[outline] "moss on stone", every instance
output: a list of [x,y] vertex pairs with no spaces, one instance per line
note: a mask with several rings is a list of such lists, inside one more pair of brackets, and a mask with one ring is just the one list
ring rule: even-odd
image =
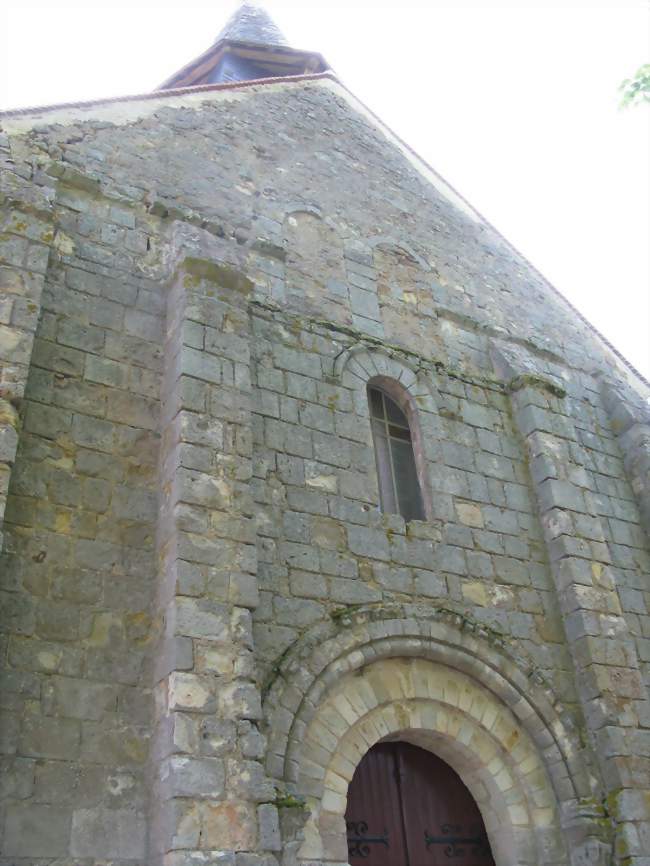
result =
[[91,194],[97,194],[100,190],[100,181],[85,174],[71,167],[60,162],[52,162],[47,169],[47,174],[58,179],[61,183]]
[[566,390],[550,380],[535,374],[522,374],[513,378],[506,386],[508,393],[514,393],[526,387],[534,388],[547,391],[556,397],[561,398],[566,397]]
[[347,615],[352,616],[364,606],[360,604],[351,604],[335,608],[329,612],[330,618],[335,622],[341,622]]
[[261,238],[258,238],[252,245],[252,250],[259,253],[264,256],[270,257],[285,263],[287,253],[284,248]]
[[16,430],[19,429],[20,423],[19,415],[17,409],[8,398],[4,396],[0,396],[0,425],[9,426]]
[[306,802],[304,798],[291,794],[278,792],[277,797],[272,802],[278,809],[295,808],[302,809],[306,809]]
[[184,267],[187,273],[198,278],[207,280],[225,288],[247,295],[254,287],[254,283],[242,273],[231,266],[214,262],[206,259],[187,257],[184,262]]

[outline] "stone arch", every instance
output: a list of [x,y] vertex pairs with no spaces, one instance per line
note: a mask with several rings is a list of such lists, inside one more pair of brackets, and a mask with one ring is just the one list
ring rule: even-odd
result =
[[334,375],[342,384],[353,392],[354,403],[357,414],[363,417],[368,417],[368,407],[365,392],[366,385],[373,378],[391,379],[398,383],[419,414],[426,415],[426,432],[433,435],[436,440],[440,438],[439,417],[432,381],[427,371],[420,367],[417,359],[411,358],[405,353],[391,352],[376,344],[356,343],[341,350],[334,360],[333,371]]
[[527,659],[510,654],[500,639],[453,612],[413,604],[355,610],[305,636],[286,656],[264,704],[270,729],[268,771],[288,791],[306,797],[310,813],[298,862],[344,862],[344,802],[348,784],[359,760],[375,742],[388,737],[405,739],[436,752],[457,771],[474,796],[486,822],[498,866],[546,866],[573,863],[600,864],[608,846],[593,809],[591,785],[571,720]]
[[374,251],[378,249],[383,249],[402,256],[406,256],[413,264],[425,271],[429,271],[430,267],[427,261],[413,249],[410,245],[391,236],[379,235],[366,240],[366,244]]
[[[506,708],[474,680],[449,667],[419,658],[390,658],[373,661],[358,673],[342,677],[325,697],[304,733],[304,753],[297,782],[300,789],[311,799],[311,811],[300,856],[307,860],[321,859],[334,862],[345,860],[344,818],[348,786],[358,763],[371,745],[388,738],[408,739],[439,754],[457,771],[473,795],[483,816],[497,866],[515,863],[567,862],[554,797],[540,757],[522,726]],[[552,860],[540,860],[538,854],[545,849],[552,851]]]

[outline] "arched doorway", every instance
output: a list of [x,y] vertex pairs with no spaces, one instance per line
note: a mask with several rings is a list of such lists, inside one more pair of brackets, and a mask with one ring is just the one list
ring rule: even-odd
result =
[[446,762],[429,751],[406,742],[380,742],[369,750],[358,764],[348,790],[346,820],[349,863],[353,866],[441,866],[452,863],[456,866],[495,866],[481,813],[471,794],[458,775]]

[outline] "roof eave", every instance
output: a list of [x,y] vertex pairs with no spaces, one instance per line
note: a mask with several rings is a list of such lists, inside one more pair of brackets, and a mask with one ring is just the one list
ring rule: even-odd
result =
[[134,102],[163,99],[190,94],[242,89],[249,87],[282,83],[295,83],[328,79],[340,84],[341,82],[331,69],[327,69],[322,72],[301,74],[231,82],[225,82],[213,84],[195,85],[151,91],[141,94],[136,94],[114,97],[108,97],[92,100],[58,103],[42,106],[32,106],[4,111],[0,111],[0,121],[4,118],[23,116],[32,114],[39,116],[47,112],[52,112],[64,109],[89,109],[96,106],[107,105],[125,102]]
[[322,54],[316,52],[300,50],[281,45],[269,45],[265,43],[241,40],[224,39],[212,45],[204,52],[160,84],[157,90],[164,90],[181,87],[192,86],[197,83],[193,78],[193,74],[197,77],[202,77],[210,72],[216,65],[225,52],[229,50],[259,50],[270,56],[277,55],[304,59],[306,67],[310,60],[314,61],[320,72],[326,71],[329,67]]

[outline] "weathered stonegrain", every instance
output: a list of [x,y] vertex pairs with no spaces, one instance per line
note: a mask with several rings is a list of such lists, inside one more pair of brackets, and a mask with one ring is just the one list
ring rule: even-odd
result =
[[[12,200],[0,199],[0,359],[0,514],[7,503],[2,573],[3,855],[15,862],[79,859],[172,866],[271,866],[280,852],[287,862],[343,862],[346,779],[373,737],[427,730],[452,761],[474,749],[463,770],[486,795],[481,805],[500,827],[513,826],[516,849],[494,834],[496,863],[566,864],[571,845],[584,863],[605,864],[615,828],[621,864],[644,866],[648,847],[650,624],[648,526],[648,417],[639,381],[631,389],[595,380],[594,371],[626,370],[544,281],[463,203],[435,184],[329,82],[297,82],[238,90],[236,99],[205,91],[200,109],[189,96],[154,99],[127,124],[102,107],[55,124],[40,116],[37,136],[12,120],[0,145],[13,155],[0,172]],[[369,381],[397,388],[410,412],[427,520],[381,514],[366,392]],[[526,806],[522,779],[535,786],[535,812]],[[382,657],[382,675],[355,675]],[[526,746],[505,747],[515,730]],[[319,837],[309,810],[324,816]],[[494,811],[504,789],[509,808]]]

